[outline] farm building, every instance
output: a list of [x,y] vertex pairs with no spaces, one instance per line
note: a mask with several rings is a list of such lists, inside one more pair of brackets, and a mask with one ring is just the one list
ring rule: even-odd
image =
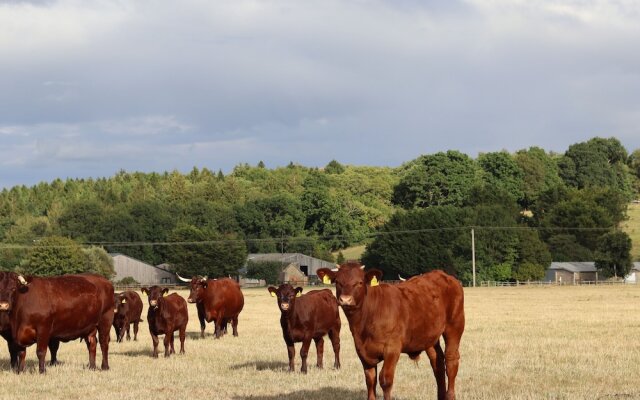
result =
[[640,262],[634,262],[630,272],[624,279],[625,283],[636,284],[640,283]]
[[584,282],[593,282],[598,280],[598,274],[594,262],[552,262],[545,275],[545,281],[550,282],[554,282],[560,284],[578,284]]
[[117,275],[112,279],[117,282],[126,277],[131,277],[141,284],[147,285],[166,284],[175,284],[177,279],[167,264],[162,264],[158,266],[154,266],[143,262],[134,258],[118,253],[110,254],[114,262],[114,269]]
[[335,264],[330,262],[309,256],[299,253],[265,253],[261,254],[249,254],[247,260],[259,262],[262,261],[275,261],[283,263],[284,267],[278,279],[283,282],[300,282],[300,284],[307,284],[309,277],[315,277],[317,269],[324,268],[335,268]]

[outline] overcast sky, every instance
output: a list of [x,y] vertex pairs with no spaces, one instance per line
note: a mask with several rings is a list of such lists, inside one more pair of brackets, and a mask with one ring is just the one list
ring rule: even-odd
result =
[[421,155],[455,148],[475,158],[479,152],[520,149],[536,146],[563,153],[569,145],[597,136],[618,138],[629,152],[640,148],[640,2],[636,0],[426,0],[328,0],[254,1],[232,0],[103,0],[0,0],[0,188],[68,178],[113,176],[117,171],[188,171],[194,166],[227,172],[239,163],[264,161],[269,168],[287,165],[291,161],[308,166],[323,166],[332,159],[355,165],[395,166]]

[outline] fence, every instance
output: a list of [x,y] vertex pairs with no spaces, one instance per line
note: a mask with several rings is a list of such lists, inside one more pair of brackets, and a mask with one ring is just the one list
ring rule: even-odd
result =
[[[602,281],[583,281],[574,283],[570,282],[536,281],[508,282],[490,281],[481,281],[478,287],[507,287],[530,286],[573,286],[596,285],[600,286],[603,285],[609,286],[616,285],[635,285],[635,282],[626,282],[622,280],[615,281],[611,280],[604,280]],[[472,282],[467,282],[466,286],[470,287],[472,286]]]

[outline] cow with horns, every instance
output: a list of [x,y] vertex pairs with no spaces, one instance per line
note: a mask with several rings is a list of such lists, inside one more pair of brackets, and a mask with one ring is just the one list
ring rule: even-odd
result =
[[10,326],[10,343],[11,362],[17,369],[17,373],[25,370],[26,347],[36,343],[40,373],[45,373],[45,359],[48,346],[52,352],[51,363],[56,364],[56,355],[59,343],[81,338],[85,340],[89,354],[89,369],[96,369],[96,349],[99,342],[102,353],[102,370],[109,369],[108,360],[109,334],[114,314],[113,286],[110,281],[101,276],[90,274],[57,276],[45,278],[19,275],[12,272],[5,272],[0,275],[0,312],[7,314],[2,316],[3,324]]
[[[316,272],[324,283],[335,283],[338,301],[348,320],[357,352],[364,369],[368,400],[376,400],[377,365],[380,361],[385,360],[378,378],[386,400],[390,400],[396,366],[401,353],[407,354],[416,361],[424,350],[428,354],[436,380],[439,400],[455,400],[455,381],[459,364],[459,347],[465,324],[463,291],[460,283],[454,278],[441,271],[434,271],[417,276],[395,285],[378,284],[383,272],[375,269],[365,271],[364,266],[356,262],[349,262],[334,270],[323,268]],[[440,342],[441,335],[444,339],[446,348],[442,350]]]
[[204,338],[205,322],[210,322],[214,321],[215,329],[215,337],[220,338],[226,331],[227,322],[231,322],[233,332],[233,336],[238,336],[238,317],[244,306],[244,297],[237,282],[231,278],[211,279],[204,277],[196,276],[191,279],[184,278],[176,274],[179,279],[190,284],[190,292],[187,302],[196,304],[197,311],[201,329],[201,337]]

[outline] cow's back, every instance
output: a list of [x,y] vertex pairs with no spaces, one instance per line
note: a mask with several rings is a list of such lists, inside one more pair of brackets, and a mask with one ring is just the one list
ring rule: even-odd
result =
[[[221,278],[223,279],[210,280],[207,288],[205,294],[204,304],[206,312],[213,313],[219,318],[221,317],[227,319],[233,318],[238,316],[242,310],[244,305],[244,297],[241,291],[239,284],[235,281],[229,278]],[[219,315],[222,310],[224,315]]]
[[312,336],[322,335],[327,333],[330,329],[340,324],[338,306],[337,301],[331,290],[327,289],[317,290],[308,292],[296,299],[295,306],[295,314],[290,320],[293,325],[292,328],[301,329],[311,328],[315,331]]
[[127,317],[131,322],[139,320],[141,316],[143,307],[143,303],[141,297],[136,292],[132,291],[126,291],[121,294],[125,297],[128,304],[129,304]]
[[113,313],[113,285],[104,278],[94,275],[65,275],[56,277],[42,278],[34,277],[28,286],[26,293],[21,293],[19,302],[12,314],[13,332],[17,332],[15,336],[22,346],[34,343],[38,329],[45,329],[50,332],[50,336],[65,341],[75,339],[86,335],[96,328],[105,313]]
[[452,277],[441,271],[433,271],[412,278],[402,283],[395,285],[381,284],[377,286],[368,288],[366,312],[372,318],[367,318],[369,325],[356,327],[360,331],[381,339],[387,337],[401,338],[404,343],[404,351],[418,351],[427,342],[435,342],[451,324],[464,327],[463,292],[460,283]]

